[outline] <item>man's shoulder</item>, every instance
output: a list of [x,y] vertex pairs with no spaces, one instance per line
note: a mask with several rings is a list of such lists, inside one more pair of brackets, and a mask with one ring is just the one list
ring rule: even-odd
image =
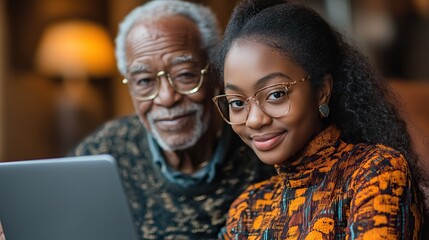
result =
[[132,137],[136,135],[141,135],[146,133],[145,129],[139,121],[137,116],[127,116],[114,119],[109,121],[104,124],[94,132],[87,138],[92,138],[100,140],[101,139],[112,138],[119,139],[124,138],[128,138]]
[[262,162],[257,156],[252,149],[245,144],[238,136],[234,136],[231,141],[227,157],[227,160],[236,173],[240,172],[250,174],[252,174],[254,178],[253,182],[261,181],[266,179],[276,174],[275,168]]
[[137,116],[127,116],[108,121],[78,144],[78,145],[74,150],[72,154],[75,155],[97,154],[110,153],[117,147],[123,147],[129,145],[128,143],[137,144],[146,136],[146,132],[144,128],[141,124]]
[[262,163],[253,150],[248,146],[234,133],[231,137],[231,140],[228,153],[230,158],[237,158],[237,160],[242,162],[243,165],[246,160],[248,161],[246,162],[255,162]]

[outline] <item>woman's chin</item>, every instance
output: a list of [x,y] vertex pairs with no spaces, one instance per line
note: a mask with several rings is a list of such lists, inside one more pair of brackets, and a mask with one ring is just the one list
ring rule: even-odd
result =
[[264,163],[268,165],[274,165],[283,163],[285,160],[284,155],[282,156],[272,156],[275,154],[271,152],[262,152],[256,151],[256,153],[259,159]]

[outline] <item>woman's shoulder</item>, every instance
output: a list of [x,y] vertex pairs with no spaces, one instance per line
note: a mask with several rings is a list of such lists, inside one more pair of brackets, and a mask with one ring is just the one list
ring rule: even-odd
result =
[[408,170],[408,164],[403,154],[396,150],[390,147],[380,144],[356,144],[354,151],[356,155],[352,157],[355,158],[355,163],[359,168],[363,168],[367,169],[373,167],[382,167],[382,169],[391,170]]
[[352,166],[350,170],[352,170],[350,176],[351,183],[362,185],[364,182],[383,181],[393,181],[399,184],[406,184],[410,177],[410,172],[407,160],[405,158],[400,152],[390,147],[380,144],[357,144],[354,149],[349,159]]

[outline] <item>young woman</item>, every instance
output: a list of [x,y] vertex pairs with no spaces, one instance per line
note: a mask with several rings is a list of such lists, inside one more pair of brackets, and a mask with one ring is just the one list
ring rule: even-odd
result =
[[417,158],[410,148],[410,139],[403,122],[399,119],[387,95],[386,87],[364,57],[352,47],[314,11],[301,5],[275,0],[245,0],[237,6],[229,23],[214,64],[224,82],[225,94],[213,98],[224,120],[229,123],[242,140],[253,149],[262,161],[275,166],[279,175],[248,188],[231,206],[223,238],[230,239],[419,239],[422,222],[422,209],[418,201],[419,195],[414,186],[419,177]]

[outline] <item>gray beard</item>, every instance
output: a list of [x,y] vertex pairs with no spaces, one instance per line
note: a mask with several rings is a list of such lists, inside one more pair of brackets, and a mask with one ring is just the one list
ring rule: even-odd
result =
[[[180,105],[170,109],[160,109],[159,111],[153,112],[147,114],[147,118],[150,126],[151,132],[154,138],[158,143],[161,148],[166,151],[172,151],[183,150],[191,147],[195,145],[201,137],[206,131],[209,125],[210,113],[203,116],[204,110],[204,106],[201,104],[195,103],[191,103],[183,106]],[[191,133],[186,138],[176,139],[169,141],[169,139],[162,138],[160,134],[155,125],[154,120],[160,118],[171,117],[185,114],[191,112],[195,112],[196,121]]]

